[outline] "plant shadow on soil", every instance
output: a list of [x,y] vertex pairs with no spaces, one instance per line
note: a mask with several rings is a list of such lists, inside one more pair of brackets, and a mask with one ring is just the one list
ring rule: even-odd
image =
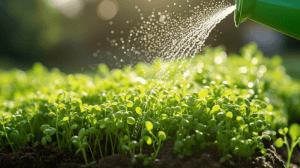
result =
[[[85,167],[92,168],[138,168],[142,167],[149,168],[194,168],[198,167],[205,168],[225,168],[233,167],[227,161],[222,164],[219,161],[221,157],[216,146],[213,145],[198,157],[188,157],[186,156],[182,159],[178,159],[177,154],[173,154],[173,145],[174,143],[170,138],[166,144],[160,148],[157,158],[148,165],[143,167],[143,160],[136,158],[137,162],[135,165],[131,165],[131,156],[129,152],[125,158],[121,154],[117,154],[104,157],[99,164],[100,153],[94,155],[96,162],[95,164],[87,166]],[[48,144],[44,146],[39,141],[35,141],[34,148],[30,146],[24,147],[20,147],[20,150],[15,153],[13,153],[9,145],[5,147],[0,154],[0,167],[6,168],[9,167],[20,168],[18,167],[27,168],[45,168],[49,167],[66,168],[81,168],[85,163],[81,151],[77,154],[66,149],[60,151]],[[266,157],[263,156],[258,149],[248,162],[243,157],[239,163],[238,157],[234,155],[231,159],[235,164],[235,168],[285,168],[287,157],[287,147],[277,148],[275,150],[273,138],[271,142],[263,138],[263,142],[267,151]],[[300,149],[297,144],[294,150],[290,166],[290,168],[300,168]],[[92,156],[88,148],[86,148],[86,152],[88,163],[92,162]],[[152,150],[143,148],[142,153],[148,156],[154,151]],[[136,149],[136,154],[140,153],[139,149]],[[108,154],[112,153],[110,150]]]

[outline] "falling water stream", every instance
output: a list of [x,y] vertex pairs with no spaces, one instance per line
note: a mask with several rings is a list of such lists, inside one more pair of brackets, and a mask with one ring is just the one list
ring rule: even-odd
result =
[[[192,26],[187,27],[180,36],[179,38],[175,39],[172,44],[169,43],[161,50],[163,57],[172,62],[177,58],[186,58],[184,57],[189,56],[193,57],[189,60],[190,62],[186,65],[188,66],[193,59],[195,55],[201,51],[205,41],[213,29],[218,23],[235,10],[236,6],[232,6],[228,7],[217,9],[213,12],[214,14],[202,18],[200,17],[204,14],[200,12],[198,15],[193,16],[196,18],[193,22]],[[155,77],[162,78],[166,78],[170,72],[164,72],[164,69],[163,69],[157,73]]]
[[[192,7],[189,5],[190,11],[185,10],[178,13],[172,12],[169,5],[167,10],[156,13],[154,8],[152,14],[148,16],[147,21],[137,5],[135,7],[141,15],[141,22],[136,25],[133,29],[129,31],[129,35],[126,39],[122,37],[121,38],[113,39],[107,38],[112,47],[116,47],[127,56],[125,59],[130,59],[130,65],[132,66],[138,62],[143,62],[152,63],[155,59],[159,58],[165,61],[171,61],[170,66],[172,62],[190,56],[192,61],[195,55],[200,53],[205,45],[205,41],[208,37],[210,33],[215,27],[221,21],[235,10],[236,6],[222,0],[221,2],[217,2],[214,0],[207,2],[201,2],[198,6]],[[165,68],[169,67],[161,67],[161,70],[152,78],[158,78],[162,79],[168,76],[169,72],[165,72]],[[181,5],[174,3],[174,5],[181,9]],[[114,57],[118,64],[117,56]],[[124,62],[124,59],[120,59],[120,62]],[[112,29],[111,34],[115,33]]]

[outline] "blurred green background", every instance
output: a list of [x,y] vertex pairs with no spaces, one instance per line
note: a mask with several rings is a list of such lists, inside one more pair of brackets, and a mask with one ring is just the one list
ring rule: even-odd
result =
[[[129,32],[137,23],[141,22],[139,13],[135,8],[136,5],[144,15],[150,15],[155,7],[155,12],[167,10],[167,5],[171,5],[175,3],[183,5],[189,3],[192,7],[198,5],[202,2],[210,2],[207,0],[173,0],[2,0],[0,3],[0,23],[1,27],[0,38],[0,69],[8,70],[15,68],[26,70],[32,67],[33,63],[39,62],[50,69],[54,67],[59,68],[62,72],[71,73],[93,70],[94,65],[101,63],[106,63],[112,69],[117,68],[113,63],[112,55],[106,54],[105,57],[95,57],[94,54],[99,52],[104,53],[112,50],[106,39],[108,37],[112,37],[111,30],[118,32],[124,31],[123,37],[128,36]],[[254,41],[263,52],[265,56],[269,57],[278,54],[283,58],[283,63],[289,75],[300,79],[300,41],[287,36],[281,33],[249,20],[243,23],[237,28],[234,26],[234,15],[232,13],[216,26],[207,39],[205,44],[214,47],[221,45],[225,46],[227,53],[235,53],[239,54],[241,48],[250,42]],[[124,57],[121,51],[116,51],[119,60]],[[234,0],[226,0],[227,3],[235,4]],[[183,7],[177,13],[189,8]],[[121,35],[115,33],[114,38]],[[126,65],[126,61],[122,64]]]

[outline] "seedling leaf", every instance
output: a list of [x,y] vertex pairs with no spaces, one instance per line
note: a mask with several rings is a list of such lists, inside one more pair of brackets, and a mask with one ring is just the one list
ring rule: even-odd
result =
[[152,140],[151,137],[148,136],[144,136],[143,138],[149,146],[150,145],[152,144]]
[[131,101],[130,101],[125,105],[128,107],[132,107],[133,106],[133,102]]
[[279,148],[281,148],[283,146],[283,142],[282,138],[278,138],[275,142],[275,146]]
[[158,134],[159,139],[162,141],[164,141],[166,139],[166,135],[164,131],[159,131]]
[[136,107],[136,113],[138,113],[140,115],[142,113],[142,109],[140,107]]
[[220,106],[218,105],[214,105],[212,109],[212,112],[218,111],[220,108]]
[[153,129],[153,125],[150,121],[146,121],[145,124],[146,127],[148,131],[151,131]]
[[296,141],[299,136],[300,138],[300,125],[296,123],[293,123],[289,128],[289,134],[290,136],[293,141]]
[[135,124],[135,119],[132,117],[128,117],[127,119],[127,123],[131,125]]

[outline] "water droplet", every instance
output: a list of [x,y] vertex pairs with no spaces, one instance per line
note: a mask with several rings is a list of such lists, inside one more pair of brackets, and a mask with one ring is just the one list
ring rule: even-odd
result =
[[245,67],[241,67],[240,72],[243,73],[247,73],[247,68]]
[[184,72],[183,76],[186,77],[190,75],[190,71],[188,70],[185,72]]
[[255,57],[256,58],[252,58],[252,64],[256,65],[258,63],[258,59]]
[[114,34],[114,31],[112,29],[111,34]]
[[267,67],[264,65],[260,65],[259,70],[259,72],[263,74],[264,73],[267,71]]
[[223,61],[221,56],[217,56],[214,60],[215,64],[221,64]]
[[251,88],[255,85],[251,82],[249,84],[248,82],[248,87]]
[[108,23],[111,25],[113,25],[113,22],[111,21]]

